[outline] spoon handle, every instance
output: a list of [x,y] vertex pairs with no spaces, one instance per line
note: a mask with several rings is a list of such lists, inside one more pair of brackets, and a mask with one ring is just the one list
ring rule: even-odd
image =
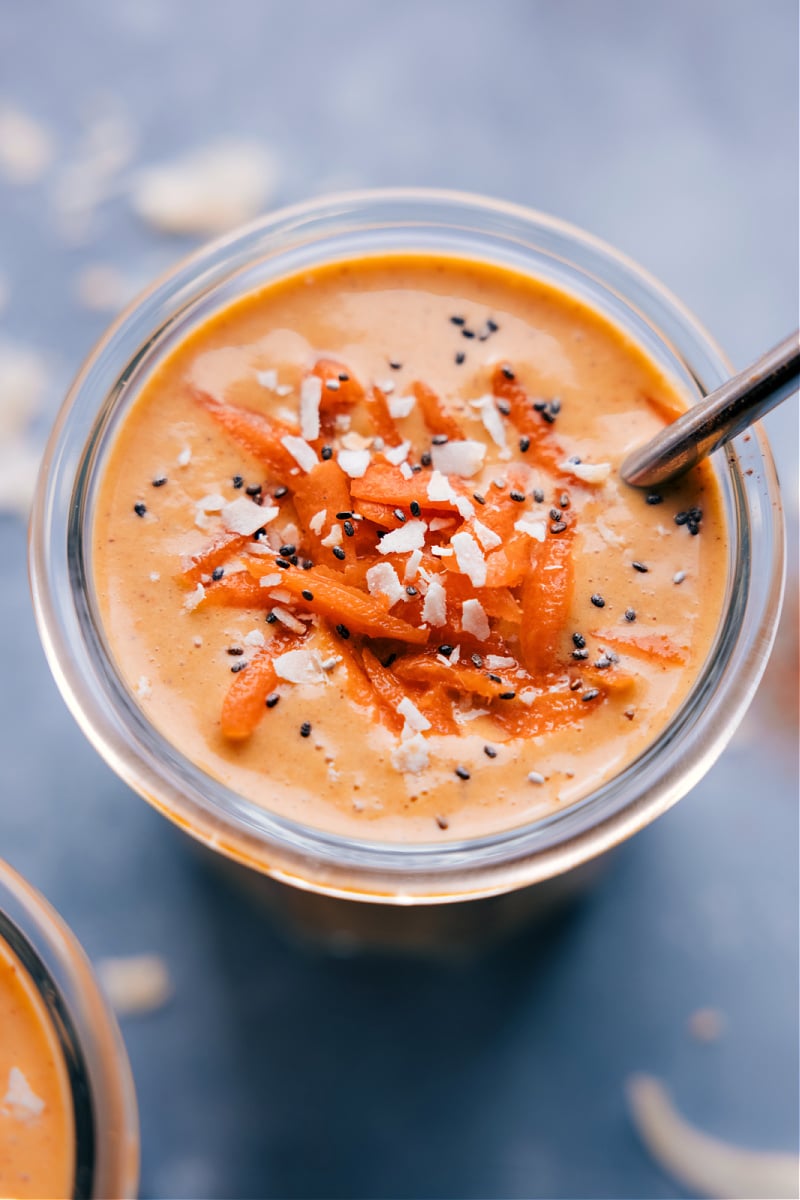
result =
[[797,389],[800,376],[800,334],[795,332],[769,351],[748,368],[734,376],[661,431],[649,441],[629,454],[621,465],[621,478],[631,486],[650,487],[667,482],[685,473],[697,463],[786,399]]

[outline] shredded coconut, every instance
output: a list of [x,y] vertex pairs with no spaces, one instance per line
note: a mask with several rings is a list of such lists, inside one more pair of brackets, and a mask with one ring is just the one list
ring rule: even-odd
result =
[[449,441],[441,445],[432,444],[431,455],[434,468],[446,475],[457,475],[463,477],[472,477],[479,471],[485,458],[486,448],[483,443],[469,440]]
[[422,619],[434,626],[441,626],[445,624],[447,619],[446,604],[447,595],[443,586],[436,580],[432,580],[426,593],[422,612]]
[[259,648],[265,646],[265,637],[263,633],[260,629],[254,628],[247,633],[244,638],[244,643],[248,646]]
[[278,621],[291,630],[296,633],[301,634],[305,632],[305,625],[293,615],[289,610],[278,604],[276,604],[271,611]]
[[228,502],[226,497],[218,493],[212,493],[201,498],[197,503],[197,507],[204,513],[217,513],[221,512]]
[[342,470],[351,478],[361,478],[366,472],[370,464],[371,458],[369,450],[365,449],[343,449],[338,452],[337,461]]
[[418,733],[402,740],[392,753],[392,763],[397,772],[418,774],[427,768],[429,764],[429,753],[422,735]]
[[473,527],[478,541],[483,549],[487,551],[494,549],[502,544],[502,538],[477,519],[473,520]]
[[478,587],[485,586],[487,571],[486,561],[482,552],[475,539],[468,533],[462,531],[454,535],[451,542],[460,571],[467,575],[474,586]]
[[383,450],[383,454],[388,461],[394,465],[399,466],[404,463],[411,448],[411,441],[403,441],[400,445],[393,447],[388,447]]
[[607,480],[611,472],[611,463],[594,464],[581,462],[577,464],[569,459],[560,465],[560,470],[570,473],[583,482],[594,484],[602,484]]
[[147,699],[152,693],[152,689],[150,681],[146,676],[142,675],[139,678],[136,689],[136,694],[139,699]]
[[390,414],[394,419],[402,419],[408,417],[416,404],[416,397],[412,395],[401,396],[397,395],[392,395],[388,400],[388,406]]
[[422,713],[416,705],[408,697],[404,697],[397,707],[398,714],[404,718],[405,725],[405,729],[409,730],[412,734],[421,732],[431,728],[431,723]]
[[404,461],[400,465],[400,471],[403,477],[408,480],[414,477],[414,473],[409,463]]
[[298,684],[315,684],[322,683],[327,679],[319,657],[314,651],[306,650],[292,650],[278,656],[274,660],[275,671],[279,678]]
[[309,527],[314,534],[318,535],[321,533],[325,523],[327,515],[327,509],[322,509],[313,515],[309,522]]
[[260,506],[246,497],[239,497],[234,500],[223,504],[221,515],[224,526],[228,531],[245,536],[249,536],[276,518],[280,511],[279,506]]
[[485,662],[487,668],[494,671],[517,666],[515,658],[506,656],[494,655],[486,655]]
[[502,449],[506,447],[506,436],[504,423],[496,405],[495,396],[488,394],[475,401],[471,401],[471,406],[478,411],[485,429],[496,445]]
[[387,534],[380,542],[378,548],[381,554],[396,553],[404,553],[423,549],[427,527],[426,522],[419,520],[410,520],[403,525]]
[[188,466],[192,458],[192,452],[191,447],[187,446],[180,451],[177,457],[177,465],[181,467]]
[[477,599],[470,599],[462,603],[462,629],[483,641],[489,636],[490,628],[487,616],[483,607]]
[[342,528],[338,523],[334,523],[328,535],[323,539],[321,539],[321,545],[329,548],[341,544],[343,539]]
[[302,382],[300,392],[300,420],[302,437],[311,442],[320,436],[320,405],[322,390],[322,381],[317,375],[307,375]]
[[405,565],[403,578],[405,583],[410,583],[416,575],[421,563],[423,555],[421,549],[417,549],[411,553]]
[[544,542],[546,535],[546,523],[542,520],[526,515],[515,522],[514,528],[519,532],[526,534],[533,539],[540,542]]
[[13,1067],[9,1070],[7,1091],[0,1101],[0,1112],[4,1112],[19,1120],[30,1120],[40,1115],[45,1107],[45,1102],[33,1092],[23,1072],[18,1067]]
[[190,612],[197,608],[204,598],[205,594],[205,587],[200,583],[198,583],[196,589],[186,597],[183,606],[185,611]]
[[286,435],[281,438],[281,443],[304,471],[309,472],[318,464],[317,454],[304,438],[291,435]]
[[382,595],[388,598],[390,607],[405,597],[405,591],[393,566],[388,563],[378,563],[367,570],[366,577],[367,586],[371,595]]
[[269,369],[256,372],[256,379],[260,385],[269,390],[275,391],[278,386],[278,378],[276,369]]

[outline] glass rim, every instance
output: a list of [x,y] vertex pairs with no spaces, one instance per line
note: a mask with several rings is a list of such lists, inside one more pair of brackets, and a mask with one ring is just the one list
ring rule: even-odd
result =
[[[732,489],[736,525],[737,627],[732,628],[730,602],[717,638],[726,637],[724,666],[707,663],[673,721],[638,758],[600,788],[564,810],[499,833],[465,841],[421,844],[361,840],[301,825],[243,799],[186,761],[147,721],[121,685],[99,631],[91,648],[85,641],[91,622],[79,558],[81,505],[100,413],[124,402],[125,384],[143,354],[155,345],[173,321],[271,253],[280,260],[280,242],[320,248],[343,220],[351,235],[373,226],[386,233],[427,221],[482,237],[491,225],[541,239],[535,248],[553,259],[578,253],[580,263],[565,259],[591,286],[619,299],[653,329],[702,394],[729,377],[730,365],[687,308],[645,270],[599,239],[563,221],[514,204],[456,192],[405,188],[361,191],[321,197],[274,212],[194,251],[158,280],[118,317],[87,359],[65,401],[44,456],[31,521],[30,569],[35,612],[45,650],[62,695],[90,741],[125,781],[190,834],[226,855],[299,887],[343,897],[389,903],[445,902],[507,891],[564,871],[618,843],[672,805],[704,775],[733,733],[758,684],[774,634],[783,586],[783,530],[776,477],[764,431],[754,427],[717,455]],[[89,649],[107,661],[90,664]]]
[[91,965],[77,938],[51,904],[8,863],[0,859],[0,935],[18,958],[42,1001],[65,1060],[76,1121],[75,1132],[76,1146],[74,1196],[82,1198],[118,1196],[122,1199],[136,1196],[139,1172],[139,1128],[136,1098],[128,1057],[116,1019],[96,979]]

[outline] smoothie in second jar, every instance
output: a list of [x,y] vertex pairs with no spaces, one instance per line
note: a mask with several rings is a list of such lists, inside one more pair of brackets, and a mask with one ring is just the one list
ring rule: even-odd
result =
[[71,1092],[67,1067],[52,1020],[28,972],[7,942],[0,937],[0,1196],[22,1198],[47,1197],[51,1200],[72,1197],[75,1173],[75,1134]]
[[183,755],[253,803],[315,828],[372,840],[416,842],[480,837],[561,811],[616,775],[662,734],[699,675],[714,642],[727,582],[727,539],[718,484],[708,462],[677,484],[647,494],[623,486],[617,471],[628,449],[655,433],[687,404],[676,387],[628,336],[572,295],[509,269],[455,257],[401,254],[333,263],[274,283],[226,307],[193,330],[143,382],[103,459],[93,518],[92,561],[96,609],[117,670],[149,720]]

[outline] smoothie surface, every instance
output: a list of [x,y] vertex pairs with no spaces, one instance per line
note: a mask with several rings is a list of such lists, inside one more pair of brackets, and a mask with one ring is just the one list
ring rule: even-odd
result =
[[280,280],[218,312],[181,341],[139,388],[104,457],[93,517],[92,562],[96,609],[113,659],[135,702],[167,740],[211,776],[267,810],[319,829],[377,841],[430,841],[484,836],[562,810],[617,774],[663,732],[703,668],[720,622],[729,557],[720,491],[710,464],[703,463],[682,481],[647,494],[622,485],[617,471],[626,453],[687,406],[677,389],[626,335],[579,300],[531,277],[477,261],[411,254],[343,261]]
[[73,1195],[75,1133],[71,1093],[66,1065],[49,1015],[27,971],[9,945],[0,937],[0,1197],[62,1199]]

